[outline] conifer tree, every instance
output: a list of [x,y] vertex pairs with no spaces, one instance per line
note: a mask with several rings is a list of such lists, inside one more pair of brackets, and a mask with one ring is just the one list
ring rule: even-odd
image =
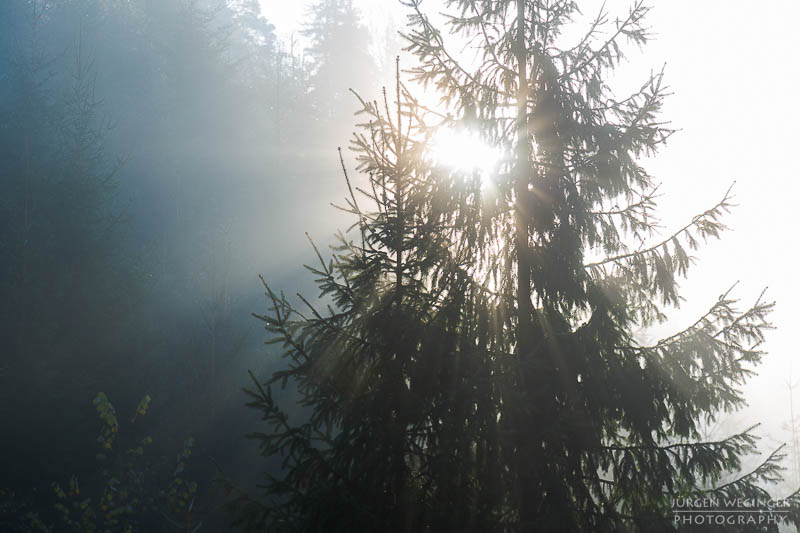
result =
[[[652,75],[637,92],[625,98],[614,97],[605,80],[623,58],[623,45],[647,43],[646,7],[639,1],[613,26],[603,11],[575,47],[558,47],[560,31],[578,12],[574,1],[450,0],[448,26],[477,49],[477,66],[467,69],[414,0],[407,47],[420,61],[410,72],[416,81],[433,86],[452,109],[507,156],[493,176],[449,170],[424,156],[432,134],[454,120],[424,109],[397,79],[394,104],[362,101],[367,120],[353,145],[369,187],[354,188],[345,169],[356,232],[343,235],[328,261],[318,252],[319,305],[300,296],[305,312],[265,284],[272,313],[260,316],[289,363],[263,385],[254,377],[251,406],[262,410],[269,431],[255,435],[265,455],[283,457],[283,471],[266,485],[269,503],[261,506],[241,497],[242,522],[287,531],[675,531],[671,499],[689,497],[770,498],[764,486],[779,478],[780,449],[750,468],[742,468],[757,449],[753,428],[712,442],[702,441],[702,425],[744,404],[740,388],[758,362],[772,304],[761,298],[741,311],[728,290],[691,326],[650,345],[636,341],[635,330],[664,322],[666,309],[679,305],[678,280],[686,275],[696,248],[725,229],[720,217],[731,207],[731,193],[672,233],[659,235],[654,217],[656,182],[638,160],[656,151],[673,132],[658,116],[665,94],[662,72]],[[290,417],[275,401],[269,384],[296,385],[309,418]],[[708,528],[723,531],[763,530],[764,524],[724,524]],[[799,522],[796,493],[780,518]]]
[[343,119],[349,115],[351,106],[347,89],[350,86],[359,86],[372,81],[375,69],[374,62],[368,52],[370,36],[351,0],[318,0],[310,7],[309,20],[302,33],[312,42],[306,52],[310,63],[310,84],[312,97],[318,113],[327,118]]

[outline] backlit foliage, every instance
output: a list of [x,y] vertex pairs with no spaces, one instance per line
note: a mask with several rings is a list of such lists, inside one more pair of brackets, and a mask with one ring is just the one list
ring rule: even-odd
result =
[[[250,406],[262,411],[266,431],[255,434],[264,455],[282,457],[283,473],[266,481],[267,503],[239,498],[241,524],[252,530],[292,531],[673,531],[672,498],[709,496],[768,500],[765,486],[779,478],[780,449],[748,469],[744,459],[757,451],[753,428],[714,442],[702,441],[701,425],[744,404],[740,388],[764,354],[760,350],[773,304],[762,297],[743,309],[727,291],[692,325],[649,346],[638,342],[633,332],[665,321],[665,311],[681,303],[678,280],[687,275],[695,249],[724,230],[721,218],[731,207],[730,190],[713,206],[667,234],[660,234],[654,212],[657,183],[639,162],[665,144],[673,131],[658,117],[666,93],[661,72],[651,75],[634,94],[619,99],[605,81],[622,60],[624,44],[645,45],[650,35],[644,23],[648,8],[638,1],[615,23],[602,11],[582,39],[565,47],[560,30],[578,15],[577,4],[569,1],[449,0],[446,24],[476,55],[469,68],[425,14],[420,1],[410,1],[409,49],[419,61],[409,72],[414,80],[436,91],[458,120],[424,108],[400,82],[379,101],[361,101],[363,123],[352,142],[366,186],[358,187],[342,164],[349,193],[345,209],[355,217],[352,232],[341,235],[329,258],[316,249],[320,265],[309,269],[317,279],[320,299],[295,302],[264,283],[271,312],[258,316],[283,354],[285,365],[263,384],[254,375]],[[486,189],[477,175],[444,168],[423,156],[437,129],[457,121],[466,124],[508,156]],[[295,386],[308,417],[292,417],[274,400],[272,386]],[[787,519],[799,521],[796,493]],[[726,531],[754,529],[725,523]]]
[[[46,520],[33,513],[27,515],[29,526],[35,531],[51,532],[60,531],[74,531],[83,533],[104,532],[130,533],[151,530],[155,527],[190,532],[198,531],[203,523],[194,519],[193,508],[198,489],[197,483],[188,479],[185,470],[194,445],[193,438],[187,439],[176,460],[176,464],[166,488],[160,484],[156,462],[147,452],[154,440],[149,436],[139,438],[121,433],[117,412],[105,393],[101,392],[92,400],[102,425],[98,441],[99,488],[94,485],[88,491],[81,487],[78,476],[72,476],[65,487],[55,481],[51,485],[54,497],[55,525],[49,527]],[[147,413],[152,398],[146,394],[139,403],[130,422],[131,426]],[[119,443],[121,436],[126,444]]]

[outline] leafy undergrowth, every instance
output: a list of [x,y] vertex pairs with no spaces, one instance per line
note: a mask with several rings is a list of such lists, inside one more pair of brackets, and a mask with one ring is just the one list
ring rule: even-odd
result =
[[180,531],[194,533],[202,529],[200,514],[195,505],[198,494],[198,483],[187,474],[187,466],[191,458],[195,443],[193,438],[187,438],[166,475],[164,466],[151,453],[153,438],[136,430],[136,421],[147,415],[152,398],[146,394],[139,403],[125,430],[121,431],[120,418],[106,394],[100,391],[92,402],[103,425],[96,440],[97,452],[95,457],[98,466],[95,472],[71,476],[65,483],[53,482],[51,486],[53,500],[51,506],[35,511],[11,489],[0,489],[0,528],[4,531],[27,531],[50,533],[65,531],[87,533],[131,533],[139,531]]

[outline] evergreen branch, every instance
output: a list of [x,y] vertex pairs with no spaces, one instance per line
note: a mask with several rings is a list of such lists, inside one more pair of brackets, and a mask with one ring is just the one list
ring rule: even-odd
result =
[[358,221],[362,243],[362,248],[364,248],[365,238],[365,229],[366,223],[364,219],[364,216],[359,206],[350,181],[346,166],[343,159],[342,149],[338,146],[337,150],[339,155],[340,163],[346,183],[355,212],[358,217],[359,223]]
[[718,230],[726,228],[720,224],[708,225],[710,220],[714,221],[719,215],[720,211],[727,211],[730,206],[730,192],[733,186],[731,185],[722,200],[718,202],[715,206],[696,216],[687,224],[661,241],[647,248],[638,250],[634,252],[619,255],[607,258],[600,261],[589,263],[584,265],[585,268],[591,268],[600,266],[611,263],[618,263],[627,259],[644,256],[655,252],[678,237],[686,233],[693,228],[700,228],[704,233],[716,236]]
[[753,430],[759,427],[761,424],[757,423],[738,433],[717,441],[689,442],[679,442],[661,446],[654,444],[649,446],[645,445],[630,445],[626,446],[610,445],[602,445],[601,449],[610,451],[666,451],[681,448],[693,450],[697,447],[715,447],[727,444],[731,442],[740,440],[744,437],[750,437]]
[[598,31],[600,27],[606,24],[607,20],[606,1],[604,0],[597,15],[593,20],[588,30],[584,33],[580,42],[569,50],[562,52],[558,55],[571,56],[576,56],[581,55],[588,45],[590,41]]
[[[622,24],[619,24],[615,33],[587,58],[582,62],[576,65],[568,71],[561,75],[559,79],[563,80],[582,70],[594,62],[603,54],[608,50],[620,35],[628,31],[628,26],[635,24],[649,11],[649,8],[643,8],[644,0],[638,0],[634,6],[629,12],[628,16]],[[639,12],[641,9],[642,13]]]
[[484,49],[490,53],[493,60],[494,65],[506,74],[512,77],[517,73],[514,70],[504,65],[497,55],[495,49],[497,43],[491,41],[486,30],[486,24],[478,10],[476,4],[471,5],[476,16],[479,27],[484,39],[485,45]]
[[776,481],[774,474],[780,468],[777,463],[785,455],[780,452],[786,446],[782,443],[778,448],[773,451],[768,457],[752,470],[736,479],[717,487],[713,487],[710,489],[700,489],[699,492],[704,494],[725,492],[740,485],[744,485],[750,489],[754,488],[761,493],[765,493],[764,489],[758,487],[754,487],[749,480],[752,478],[761,479],[768,481]]
[[716,315],[720,309],[728,306],[731,302],[728,297],[735,287],[738,285],[739,281],[737,281],[722,294],[718,297],[717,301],[699,318],[691,325],[683,330],[673,334],[665,338],[659,340],[657,344],[652,346],[642,347],[636,348],[640,350],[653,350],[667,346],[677,340],[697,331],[701,325],[707,324],[709,318]]
[[640,210],[649,210],[654,204],[653,200],[658,197],[657,191],[660,186],[659,184],[646,194],[641,195],[641,199],[638,201],[627,205],[623,208],[619,208],[602,211],[593,211],[589,213],[594,216],[608,216],[623,215]]

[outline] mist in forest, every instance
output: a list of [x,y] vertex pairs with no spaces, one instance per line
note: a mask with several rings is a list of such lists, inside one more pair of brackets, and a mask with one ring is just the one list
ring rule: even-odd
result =
[[[264,460],[248,433],[264,430],[242,390],[278,367],[281,345],[263,346],[268,335],[253,314],[265,314],[268,304],[259,276],[288,294],[317,294],[314,278],[303,266],[317,260],[306,233],[324,253],[337,229],[346,230],[355,220],[330,204],[343,205],[347,191],[342,162],[356,185],[365,182],[348,147],[362,107],[352,89],[365,100],[382,100],[381,87],[393,85],[398,54],[401,70],[414,62],[403,50],[404,7],[394,4],[384,12],[376,3],[316,0],[290,13],[276,2],[252,0],[9,0],[0,2],[0,421],[0,530],[33,531],[31,513],[47,525],[63,518],[80,522],[80,494],[103,494],[106,513],[128,506],[113,483],[129,483],[130,500],[146,510],[139,523],[146,531],[177,530],[190,518],[208,531],[227,530],[224,502],[238,490],[255,495],[265,472],[279,473],[279,458]],[[696,269],[682,285],[685,302],[666,324],[640,334],[654,341],[690,324],[703,309],[739,280],[738,292],[749,303],[768,285],[767,299],[779,302],[764,349],[770,354],[746,388],[752,408],[723,417],[707,430],[719,438],[763,421],[764,452],[788,442],[786,487],[800,483],[797,435],[792,432],[798,370],[792,376],[792,303],[798,296],[790,260],[797,167],[790,126],[797,123],[797,109],[786,107],[798,71],[790,56],[791,17],[773,6],[772,28],[759,28],[760,53],[739,38],[749,20],[723,3],[676,3],[654,9],[652,24],[659,36],[639,54],[633,54],[612,86],[630,89],[646,73],[667,63],[665,78],[674,93],[662,113],[679,130],[663,151],[645,162],[662,183],[659,211],[666,234],[719,201],[732,183],[738,205],[724,222],[734,229],[699,251]],[[292,392],[275,391],[299,417],[304,409],[291,403]],[[589,16],[601,2],[585,2]]]
[[[309,285],[300,272],[310,250],[303,234],[328,235],[333,220],[327,207],[343,185],[336,148],[347,145],[357,102],[347,89],[356,86],[374,95],[385,72],[365,45],[371,38],[355,10],[319,4],[302,26],[303,46],[277,37],[278,31],[256,1],[141,1],[133,2],[16,0],[0,4],[0,247],[2,370],[2,506],[38,509],[52,500],[51,482],[66,487],[74,474],[87,490],[103,466],[95,459],[100,420],[93,400],[103,391],[119,418],[120,447],[151,436],[148,466],[168,478],[157,490],[167,490],[176,456],[190,436],[195,443],[191,466],[205,482],[195,509],[212,510],[215,470],[252,487],[260,475],[249,466],[258,452],[243,436],[255,428],[256,419],[243,407],[248,368],[261,375],[271,364],[265,355],[263,331],[251,314],[263,309],[263,290],[256,276],[261,273],[290,290]],[[146,415],[130,422],[144,396],[152,398]]]

